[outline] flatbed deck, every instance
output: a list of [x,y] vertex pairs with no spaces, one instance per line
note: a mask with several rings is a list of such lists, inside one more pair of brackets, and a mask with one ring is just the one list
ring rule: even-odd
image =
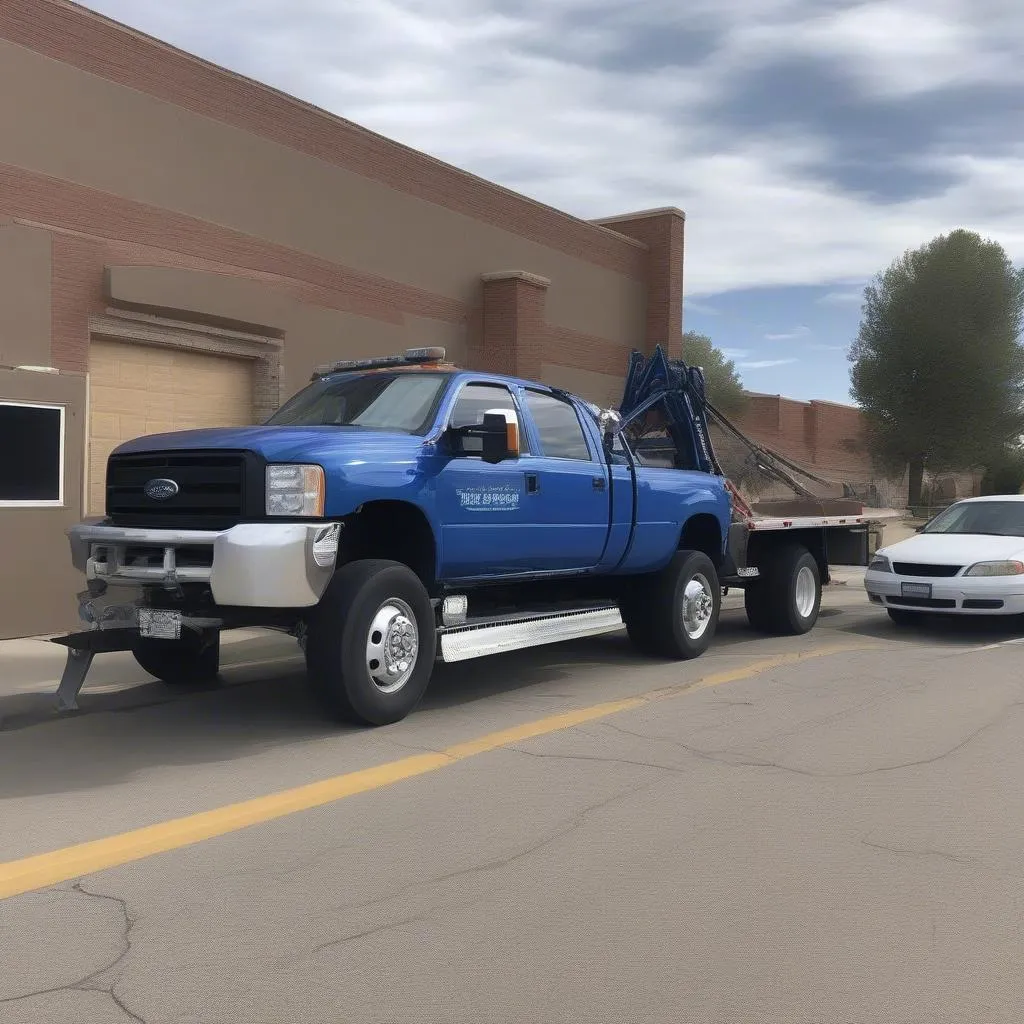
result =
[[900,518],[902,514],[896,510],[885,510],[865,509],[861,515],[772,517],[761,516],[745,517],[742,521],[750,531],[774,531],[790,529],[825,528],[845,527],[870,524]]

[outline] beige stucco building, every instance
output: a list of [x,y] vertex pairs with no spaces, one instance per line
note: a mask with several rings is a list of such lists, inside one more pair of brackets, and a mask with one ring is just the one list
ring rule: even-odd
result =
[[162,430],[260,421],[306,381],[313,366],[333,359],[389,353],[420,345],[442,345],[462,365],[539,377],[601,401],[617,396],[630,348],[664,343],[677,352],[681,339],[683,216],[672,208],[588,223],[530,200],[61,0],[0,0],[0,565],[0,638],[56,631],[75,625],[75,592],[82,584],[70,568],[64,529],[84,515],[103,513],[105,459],[119,440]]

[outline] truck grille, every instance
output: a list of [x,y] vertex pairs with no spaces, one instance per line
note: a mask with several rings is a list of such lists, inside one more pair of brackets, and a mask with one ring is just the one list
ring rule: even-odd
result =
[[[107,517],[116,525],[164,528],[225,529],[245,519],[259,517],[262,512],[263,464],[253,452],[219,451],[159,452],[110,456],[107,469],[106,502]],[[145,493],[146,485],[155,480],[171,480],[177,485],[177,493],[164,500],[156,500]]]
[[899,562],[893,562],[894,572],[898,575],[921,577],[945,578],[952,577],[961,571],[963,566]]

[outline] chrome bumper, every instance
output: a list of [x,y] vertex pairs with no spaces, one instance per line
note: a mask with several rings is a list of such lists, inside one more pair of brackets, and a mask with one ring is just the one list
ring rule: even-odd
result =
[[332,575],[336,563],[340,526],[335,523],[267,523],[241,524],[223,531],[173,529],[125,528],[106,525],[101,521],[85,521],[68,530],[73,563],[89,579],[116,585],[131,585],[175,589],[186,584],[209,584],[215,603],[222,606],[285,608],[317,605]]

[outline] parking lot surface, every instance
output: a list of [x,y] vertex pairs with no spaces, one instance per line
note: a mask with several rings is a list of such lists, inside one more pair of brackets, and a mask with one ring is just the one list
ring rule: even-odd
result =
[[821,621],[806,638],[764,638],[750,631],[732,594],[710,653],[683,665],[640,659],[619,635],[440,668],[421,709],[396,726],[364,731],[334,727],[306,697],[295,643],[264,634],[239,634],[225,649],[224,684],[215,689],[166,689],[119,655],[100,664],[76,715],[55,716],[49,702],[61,659],[29,641],[6,654],[0,708],[0,1020],[7,1022],[469,1022],[1018,1022],[1024,1018],[1024,984],[1019,971],[1024,880],[1024,648],[1011,631],[972,623],[901,632],[869,605],[855,579],[828,589]]

